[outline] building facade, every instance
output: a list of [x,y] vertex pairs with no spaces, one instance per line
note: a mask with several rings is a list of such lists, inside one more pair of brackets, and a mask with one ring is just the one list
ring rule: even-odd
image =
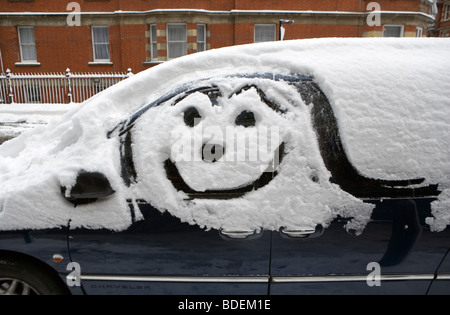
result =
[[[171,59],[205,50],[255,42],[280,40],[280,34],[285,40],[322,37],[370,37],[393,36],[404,37],[427,36],[430,25],[434,23],[433,0],[380,0],[376,2],[365,0],[328,0],[324,1],[304,0],[142,0],[80,0],[72,2],[65,0],[0,0],[0,44],[2,71],[8,68],[15,73],[24,73],[64,71],[68,67],[74,72],[117,72],[132,68],[135,73]],[[447,4],[440,12],[448,20]],[[441,27],[446,32],[445,20]]]
[[450,0],[447,0],[443,1],[441,0],[437,2],[437,5],[438,9],[435,26],[431,28],[430,32],[432,36],[441,37],[450,37]]

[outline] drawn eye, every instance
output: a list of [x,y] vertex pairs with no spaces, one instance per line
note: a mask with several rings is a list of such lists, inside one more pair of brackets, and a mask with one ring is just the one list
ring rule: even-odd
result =
[[187,126],[192,127],[196,126],[200,121],[201,120],[201,116],[197,109],[194,107],[188,107],[184,112],[184,122],[185,122]]
[[243,126],[246,128],[255,126],[255,117],[253,112],[245,110],[246,111],[243,111],[236,117],[235,124],[239,126]]

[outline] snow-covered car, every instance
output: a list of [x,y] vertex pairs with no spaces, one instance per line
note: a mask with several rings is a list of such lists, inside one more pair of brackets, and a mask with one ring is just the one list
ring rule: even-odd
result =
[[137,74],[88,100],[56,121],[28,132],[0,146],[0,293],[35,294],[67,293],[192,294],[317,294],[327,293],[402,294],[450,293],[450,231],[450,108],[449,41],[444,39],[320,39],[247,45],[213,50],[173,60]]

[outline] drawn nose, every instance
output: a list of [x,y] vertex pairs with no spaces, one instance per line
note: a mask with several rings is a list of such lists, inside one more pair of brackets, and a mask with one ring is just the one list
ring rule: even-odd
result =
[[202,147],[202,157],[203,161],[208,162],[210,162],[214,163],[221,159],[225,152],[225,148],[221,145],[220,144],[208,143],[204,143]]

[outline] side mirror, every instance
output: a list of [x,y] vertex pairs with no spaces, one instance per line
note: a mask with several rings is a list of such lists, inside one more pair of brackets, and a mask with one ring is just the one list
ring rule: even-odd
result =
[[108,180],[104,174],[97,172],[91,172],[81,171],[78,175],[76,180],[76,184],[73,186],[68,195],[66,195],[67,187],[61,187],[61,192],[65,199],[74,204],[85,204],[94,202],[100,198],[104,198],[111,195],[116,192],[112,188]]

